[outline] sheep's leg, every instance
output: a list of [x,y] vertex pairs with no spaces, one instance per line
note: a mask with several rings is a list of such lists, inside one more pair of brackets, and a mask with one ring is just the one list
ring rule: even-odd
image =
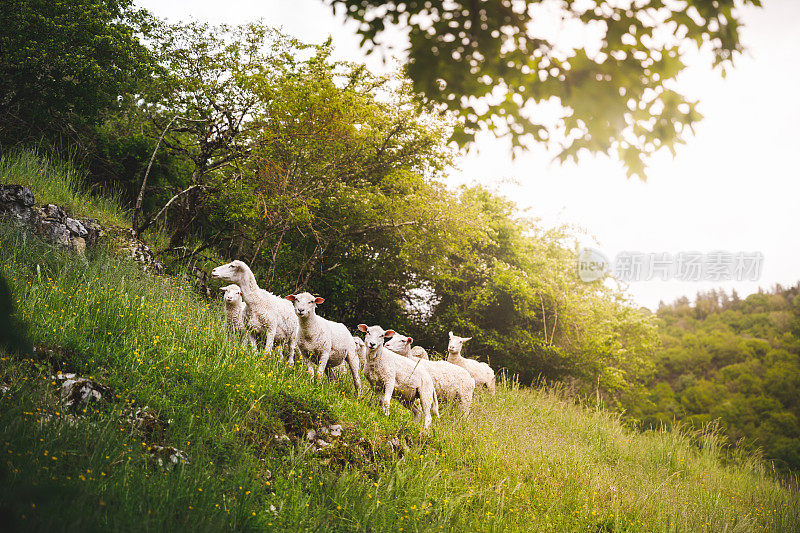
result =
[[381,399],[381,405],[384,413],[387,417],[389,415],[389,411],[391,399],[395,386],[395,382],[394,378],[390,378],[386,383],[383,397]]
[[294,364],[294,358],[295,350],[297,350],[297,330],[290,337],[288,343],[288,361],[287,361],[290,366]]
[[248,338],[249,343],[251,347],[254,351],[258,351],[258,348],[257,343],[255,337],[252,332],[248,332],[247,336]]
[[425,415],[424,422],[424,428],[427,429],[429,428],[432,422],[432,419],[430,411],[430,404],[426,405],[423,405],[424,415]]
[[419,420],[421,416],[422,413],[419,404],[416,400],[416,398],[415,398],[411,400],[410,406],[411,410],[415,418],[415,420]]
[[267,330],[266,343],[265,349],[268,353],[272,352],[275,340],[276,332],[276,328],[273,326]]
[[467,391],[461,390],[458,395],[459,401],[460,406],[462,414],[465,418],[469,416],[471,400],[471,395],[469,395]]
[[356,396],[360,398],[361,390],[361,384],[360,380],[359,371],[360,362],[358,358],[355,353],[351,353],[347,355],[347,361],[354,384],[356,391]]
[[[424,414],[424,428],[426,429],[430,427],[432,421],[431,412],[431,407],[433,402],[435,398],[435,391],[433,391],[433,395],[429,396],[422,394],[422,390],[418,389],[417,393],[421,404],[422,410],[422,414]],[[415,414],[415,418],[418,420],[420,417],[419,407],[416,407],[416,401],[415,404],[416,410]]]
[[319,366],[317,374],[320,379],[321,379],[325,372],[326,368],[330,355],[330,350],[322,352],[320,357]]
[[325,375],[332,381],[338,380],[337,379],[337,377],[334,371],[334,367],[330,366],[326,366],[325,371]]

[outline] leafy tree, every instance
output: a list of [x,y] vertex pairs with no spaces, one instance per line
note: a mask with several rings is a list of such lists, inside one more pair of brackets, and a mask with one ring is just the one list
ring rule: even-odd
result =
[[146,33],[157,60],[165,74],[146,87],[144,112],[149,119],[151,135],[158,138],[156,149],[163,143],[166,149],[186,162],[188,170],[184,178],[173,183],[172,193],[156,213],[138,224],[141,201],[147,186],[147,173],[143,178],[134,213],[136,230],[141,233],[174,204],[173,215],[179,222],[171,238],[172,248],[181,246],[188,227],[205,213],[201,208],[201,199],[215,180],[225,176],[223,169],[235,167],[253,148],[251,134],[256,127],[251,117],[265,114],[273,97],[271,80],[294,61],[292,53],[300,44],[259,23],[253,23],[237,27],[220,26],[211,28],[207,23],[170,24],[155,22]]
[[[624,301],[619,293],[601,284],[587,284],[580,281],[575,272],[577,241],[566,227],[543,231],[534,220],[516,217],[512,203],[478,187],[462,190],[459,208],[473,213],[470,218],[478,232],[461,242],[450,255],[451,271],[432,281],[439,302],[434,306],[432,332],[452,330],[475,338],[468,346],[469,355],[488,359],[494,366],[505,368],[527,385],[539,378],[550,380],[575,380],[580,392],[594,394],[597,386],[615,402],[621,393],[638,396],[637,385],[650,378],[651,366],[649,359],[656,342],[655,331],[650,319]],[[431,338],[423,333],[422,339],[444,350],[446,337]]]
[[[408,73],[422,97],[458,114],[461,120],[453,138],[462,144],[472,142],[481,128],[509,137],[514,148],[528,147],[535,141],[561,145],[559,159],[577,158],[581,151],[618,154],[630,174],[644,177],[646,157],[663,148],[673,150],[700,116],[693,102],[674,90],[674,79],[683,69],[689,44],[710,49],[715,67],[726,68],[740,50],[738,5],[760,5],[760,0],[707,0],[623,2],[603,0],[536,0],[476,2],[471,0],[396,0],[389,2],[373,0],[330,0],[334,10],[341,7],[346,15],[359,23],[358,32],[369,52],[375,47],[389,24],[408,30]],[[544,120],[540,103],[557,102],[564,111],[553,121]]]
[[150,76],[153,64],[149,53],[136,36],[139,15],[130,10],[131,2],[127,0],[4,0],[0,5],[0,143],[7,144],[38,138],[42,135],[75,138],[81,127],[95,125],[101,121],[105,112],[116,107],[118,96],[135,90],[138,78]]
[[[655,373],[648,386],[650,392],[646,401],[623,401],[629,416],[636,417],[645,428],[680,421],[699,426],[718,419],[731,445],[749,448],[761,447],[766,457],[782,468],[800,469],[797,452],[800,447],[797,422],[800,412],[797,391],[800,386],[800,342],[794,326],[800,313],[797,296],[800,286],[789,288],[775,287],[772,292],[753,294],[744,299],[719,291],[698,294],[693,307],[684,299],[659,309],[658,316],[663,347],[655,352]],[[666,394],[667,386],[674,394]]]

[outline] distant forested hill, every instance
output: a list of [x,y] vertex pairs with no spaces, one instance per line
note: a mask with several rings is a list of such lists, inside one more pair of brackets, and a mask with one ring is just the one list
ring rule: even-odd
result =
[[670,305],[662,305],[657,312],[663,346],[655,354],[656,369],[647,400],[629,408],[629,413],[638,418],[645,427],[656,427],[663,423],[682,422],[698,427],[717,418],[732,444],[749,448],[760,446],[767,459],[774,461],[776,467],[800,470],[800,288],[799,284],[790,288],[776,287],[770,292],[760,292],[741,300],[737,294],[714,291],[698,295],[692,306],[687,298],[682,298]]

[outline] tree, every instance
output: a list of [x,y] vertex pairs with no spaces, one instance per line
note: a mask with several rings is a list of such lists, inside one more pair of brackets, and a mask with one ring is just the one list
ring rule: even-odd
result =
[[136,36],[137,14],[129,9],[131,0],[4,0],[0,5],[0,143],[7,144],[47,136],[65,135],[73,138],[82,125],[97,125],[105,111],[114,108],[120,95],[134,91],[139,78],[148,77],[153,65],[151,56]]
[[[147,33],[154,55],[165,73],[148,86],[144,95],[145,110],[153,137],[157,137],[156,151],[161,144],[188,164],[188,177],[174,184],[170,195],[155,214],[135,226],[136,232],[142,232],[175,205],[178,221],[171,239],[173,247],[180,246],[190,225],[205,213],[197,207],[201,197],[223,173],[223,169],[232,168],[253,149],[251,134],[256,128],[252,117],[266,114],[273,96],[271,83],[275,77],[292,64],[295,48],[302,47],[299,43],[257,22],[236,27],[212,27],[206,23],[170,24],[155,22]],[[145,173],[135,207],[134,218],[138,223],[142,197],[147,186]]]
[[430,338],[431,332],[450,331],[475,338],[468,348],[470,356],[489,360],[494,367],[506,369],[528,385],[540,377],[552,381],[571,380],[578,382],[579,392],[594,394],[596,385],[615,400],[622,392],[634,397],[634,389],[652,375],[650,358],[657,341],[652,320],[624,301],[620,293],[602,284],[588,284],[581,281],[575,272],[577,241],[568,228],[542,229],[535,220],[518,217],[512,202],[479,187],[461,190],[457,208],[467,213],[469,222],[461,226],[471,231],[461,231],[448,258],[451,268],[431,280],[438,301],[432,313],[432,323],[420,327],[420,340],[443,350],[446,338]]
[[[665,147],[673,151],[700,116],[694,103],[672,89],[676,77],[683,69],[687,43],[710,48],[714,67],[728,67],[740,50],[738,5],[760,5],[760,0],[708,0],[620,2],[605,0],[500,0],[479,2],[472,0],[392,0],[330,0],[334,10],[343,6],[345,14],[358,22],[362,44],[372,51],[388,25],[398,25],[408,30],[408,73],[422,97],[458,114],[462,121],[453,138],[463,145],[473,141],[478,130],[485,129],[509,137],[515,150],[541,141],[560,148],[559,159],[576,159],[581,151],[618,154],[630,174],[644,178],[646,157]],[[546,121],[537,104],[557,102],[564,112],[556,120]]]
[[[677,421],[700,425],[718,419],[730,445],[747,449],[762,448],[764,456],[781,468],[798,469],[800,465],[796,451],[800,446],[797,422],[800,412],[796,391],[800,383],[800,347],[797,330],[793,329],[800,309],[794,305],[800,286],[785,288],[777,286],[771,292],[753,294],[742,300],[732,294],[726,305],[718,305],[722,293],[698,293],[692,308],[685,297],[657,311],[663,348],[657,349],[654,358],[656,370],[647,388],[651,391],[645,403],[635,398],[623,401],[627,414],[648,425]],[[670,395],[659,394],[668,388],[674,392]]]

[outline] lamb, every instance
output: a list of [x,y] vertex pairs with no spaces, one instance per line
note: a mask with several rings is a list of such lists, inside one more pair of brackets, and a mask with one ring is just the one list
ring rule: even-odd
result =
[[430,359],[428,354],[426,350],[422,347],[418,345],[411,347],[410,356],[428,360]]
[[366,364],[366,346],[364,340],[357,336],[353,336],[354,341],[356,345],[356,351],[359,358],[360,364],[360,368],[363,370]]
[[245,329],[246,311],[246,305],[242,298],[242,292],[238,285],[232,284],[219,288],[224,294],[223,296],[226,328],[229,332],[234,333]]
[[412,360],[419,360],[424,368],[428,371],[433,381],[437,396],[452,401],[458,399],[463,416],[468,416],[476,384],[475,380],[466,369],[446,361],[432,361],[415,357],[411,348],[413,338],[396,334],[385,344],[386,348]]
[[438,399],[432,378],[426,369],[421,365],[419,360],[408,359],[385,348],[384,341],[396,333],[392,330],[385,331],[378,325],[369,327],[365,324],[359,324],[358,329],[365,333],[366,359],[365,376],[376,392],[383,393],[381,404],[384,412],[388,417],[391,397],[396,392],[403,403],[410,406],[416,417],[420,418],[420,410],[415,401],[419,397],[424,417],[424,427],[429,429],[432,419],[431,414],[439,417]]
[[468,371],[475,380],[477,386],[486,386],[490,393],[494,396],[496,388],[496,382],[494,372],[488,364],[471,359],[463,358],[461,354],[463,343],[469,341],[472,337],[463,338],[456,336],[450,330],[449,334],[448,355],[448,361],[464,368]]
[[293,364],[296,346],[299,323],[292,306],[289,302],[259,287],[251,270],[244,262],[237,260],[217,267],[212,270],[212,278],[228,281],[240,287],[243,301],[246,305],[248,336],[253,349],[257,349],[256,336],[266,337],[266,350],[271,351],[276,341],[288,347],[288,364]]
[[293,303],[293,309],[299,321],[299,329],[297,337],[298,350],[310,361],[319,362],[317,376],[321,378],[327,369],[328,376],[333,378],[333,369],[346,361],[349,367],[356,388],[356,396],[360,396],[361,390],[358,355],[356,353],[356,345],[347,327],[340,323],[328,320],[317,315],[316,306],[324,302],[324,298],[316,297],[307,292],[289,295],[285,299]]
[[[413,342],[413,338],[395,333],[391,340],[386,344],[391,350],[406,357],[414,357],[426,360],[429,360],[428,352],[420,346],[411,347],[411,343]],[[389,347],[390,344],[395,347]],[[401,339],[404,341],[401,344]]]

